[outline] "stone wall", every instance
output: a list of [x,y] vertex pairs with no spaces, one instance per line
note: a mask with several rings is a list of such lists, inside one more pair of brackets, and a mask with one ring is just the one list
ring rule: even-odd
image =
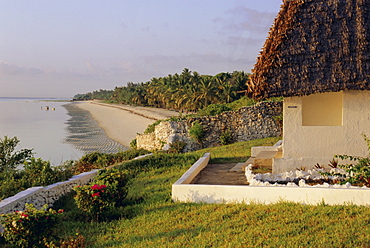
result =
[[71,191],[75,186],[79,185],[83,185],[87,184],[92,181],[97,174],[98,170],[94,170],[92,171],[83,173],[74,176],[68,180],[63,182],[59,182],[54,184],[43,187],[33,187],[23,191],[13,196],[0,201],[0,214],[6,214],[11,212],[24,210],[25,203],[30,203],[34,205],[38,210],[47,203],[50,207],[57,200],[62,196]]
[[[281,135],[282,124],[273,117],[282,115],[282,102],[262,102],[253,106],[241,108],[236,111],[231,111],[225,112],[217,116],[209,117],[203,117],[191,118],[185,121],[164,121],[157,125],[154,132],[149,134],[140,134],[136,136],[138,148],[143,148],[149,150],[153,150],[168,149],[173,142],[180,141],[187,143],[184,152],[199,149],[203,147],[212,147],[220,144],[220,135],[230,129],[233,141],[236,142],[245,141]],[[205,132],[205,137],[200,145],[189,136],[189,129],[196,120],[202,125]]]

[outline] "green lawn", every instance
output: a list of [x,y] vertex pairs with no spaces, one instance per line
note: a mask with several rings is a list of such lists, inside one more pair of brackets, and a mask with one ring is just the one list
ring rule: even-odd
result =
[[256,146],[272,146],[282,138],[280,137],[272,137],[268,138],[236,143],[229,145],[211,148],[208,148],[195,152],[202,155],[207,152],[211,152],[211,163],[230,163],[245,162],[251,155],[251,147]]
[[[175,203],[171,201],[171,186],[191,165],[195,161],[194,156],[189,156],[186,160],[162,167],[157,165],[138,173],[131,183],[126,206],[118,209],[109,221],[99,222],[86,221],[80,213],[75,210],[72,202],[64,202],[67,220],[59,226],[57,232],[64,237],[73,236],[77,233],[81,234],[86,238],[87,247],[238,247],[370,247],[370,208],[354,206],[329,206],[322,204],[315,206],[308,206],[286,202],[282,202],[270,205],[254,204],[205,204]],[[239,143],[225,147],[221,147],[195,152],[198,156],[204,152],[212,152],[212,160],[225,161],[244,160],[248,155],[251,146],[274,143],[279,138],[270,138],[263,140]],[[153,159],[160,162],[161,154]],[[163,158],[164,163],[169,159],[166,154]]]

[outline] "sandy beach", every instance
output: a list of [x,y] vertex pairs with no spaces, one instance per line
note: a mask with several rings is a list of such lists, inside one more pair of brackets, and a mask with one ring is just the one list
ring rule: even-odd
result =
[[110,139],[114,140],[125,146],[129,147],[132,140],[136,138],[136,133],[143,133],[148,126],[157,120],[164,119],[173,116],[178,116],[178,112],[162,109],[146,107],[135,107],[126,105],[112,104],[108,104],[92,101],[87,101],[85,102],[76,102],[75,105],[80,108],[89,111],[92,116]]

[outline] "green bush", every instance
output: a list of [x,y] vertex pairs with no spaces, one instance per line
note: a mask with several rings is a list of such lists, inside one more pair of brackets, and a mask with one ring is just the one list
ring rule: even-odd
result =
[[181,141],[176,141],[170,144],[170,148],[168,150],[169,153],[182,153],[186,145],[186,143]]
[[81,173],[84,172],[99,168],[103,168],[110,165],[111,164],[113,159],[112,155],[96,151],[97,152],[90,153],[85,155],[78,160],[75,165],[76,167],[77,172]]
[[116,204],[115,206],[120,206],[127,195],[128,184],[130,180],[132,177],[130,173],[126,170],[119,170],[116,168],[111,168],[111,169],[99,171],[99,174],[94,178],[94,182],[101,185],[106,185],[110,187],[111,189],[111,194],[112,194]]
[[78,186],[74,188],[76,193],[75,197],[75,201],[78,208],[87,213],[91,215],[93,218],[98,219],[107,211],[115,205],[114,199],[114,195],[110,192],[112,188],[106,185],[92,184],[94,185],[89,184],[89,185]]
[[36,159],[32,157],[30,162],[25,162],[24,169],[23,173],[27,175],[27,178],[32,178],[32,186],[43,186],[66,180],[73,176],[75,170],[70,166],[51,166],[50,161],[44,161],[40,158]]
[[[1,184],[0,191],[0,200],[2,200],[6,198],[14,195],[23,190],[27,189],[27,186],[24,185],[22,181],[21,181],[25,174],[21,174],[16,171],[8,171],[6,172],[0,173],[0,186]],[[27,185],[32,184],[31,180]],[[23,180],[25,181],[28,179],[26,178]]]
[[110,169],[108,170],[100,171],[99,175],[95,177],[95,182],[88,185],[74,187],[76,193],[75,197],[75,201],[78,208],[87,213],[97,220],[104,218],[106,213],[113,209],[115,206],[121,205],[127,194],[127,185],[129,181],[130,177],[128,172],[124,170],[120,171],[116,169]]
[[199,110],[198,113],[199,116],[215,116],[221,114],[222,112],[229,111],[232,109],[228,107],[227,104],[211,104],[206,107],[202,109]]
[[130,147],[133,149],[137,149],[137,139],[136,138],[134,139],[130,142]]
[[28,188],[38,186],[44,186],[58,182],[66,180],[73,176],[75,172],[73,162],[68,160],[65,164],[58,166],[51,166],[49,161],[44,161],[40,159],[31,158],[30,162],[25,162],[24,169],[22,170],[10,170],[4,171],[0,173],[0,200],[14,195],[19,192]]
[[19,143],[20,141],[16,138],[18,137],[9,138],[5,135],[4,138],[0,140],[0,173],[5,170],[11,169],[15,169],[17,166],[30,159],[33,155],[32,149],[22,149],[19,151],[14,151],[16,147]]
[[149,153],[147,152],[149,151],[142,149],[131,149],[129,150],[120,152],[113,154],[112,154],[97,152],[90,153],[85,155],[79,160],[75,163],[76,171],[80,173],[93,170],[93,169],[97,169],[104,168],[111,165],[132,159],[138,156]]
[[4,228],[4,232],[1,234],[8,243],[16,247],[44,247],[45,240],[49,237],[52,231],[52,227],[57,223],[60,214],[63,213],[63,210],[56,211],[51,209],[47,210],[47,204],[41,210],[37,210],[32,204],[25,204],[26,210],[24,211],[17,211],[12,213],[0,215],[0,222]]
[[243,97],[233,102],[227,104],[228,107],[233,110],[238,110],[238,109],[243,107],[255,105],[257,102],[256,100],[249,98],[245,96],[243,96]]
[[155,126],[156,126],[161,122],[164,120],[157,120],[157,121],[149,125],[148,126],[144,132],[144,134],[146,134],[153,133],[155,130]]
[[199,144],[202,144],[202,139],[204,138],[205,134],[203,127],[199,122],[200,121],[194,121],[191,128],[189,129],[189,133],[190,137],[191,137],[196,140]]
[[221,145],[227,145],[232,143],[233,141],[232,133],[230,129],[227,130],[220,135],[219,140]]
[[[353,164],[351,163],[349,164],[342,164],[336,163],[335,158],[329,166],[333,168],[339,168],[344,170],[344,173],[336,172],[324,172],[320,174],[327,176],[339,176],[345,179],[339,183],[344,184],[348,182],[353,185],[370,187],[370,157],[363,157],[347,155],[337,155],[333,156],[342,160],[348,160],[352,161],[357,163]],[[369,150],[370,150],[370,141],[365,134],[363,137],[366,142]]]
[[133,159],[141,155],[147,154],[150,152],[144,149],[131,149],[126,151],[115,153],[114,155],[115,163],[117,163]]

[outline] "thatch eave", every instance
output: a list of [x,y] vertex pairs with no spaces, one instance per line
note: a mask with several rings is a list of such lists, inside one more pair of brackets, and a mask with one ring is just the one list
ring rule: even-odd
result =
[[277,16],[252,72],[248,93],[249,96],[257,99],[281,96],[287,97],[308,95],[317,93],[334,92],[345,90],[370,90],[370,0],[296,0],[284,2]]

